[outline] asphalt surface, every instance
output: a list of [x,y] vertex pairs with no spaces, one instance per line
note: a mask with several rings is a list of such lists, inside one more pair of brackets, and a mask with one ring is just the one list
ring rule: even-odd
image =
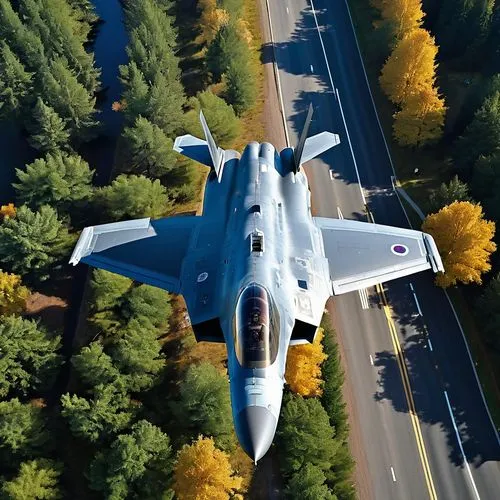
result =
[[[394,281],[384,287],[393,318],[387,319],[379,294],[373,289],[367,290],[368,302],[357,292],[333,298],[334,318],[346,353],[347,377],[354,393],[353,416],[361,430],[361,440],[368,471],[366,497],[381,499],[396,498],[489,499],[500,498],[500,444],[484,404],[462,334],[446,295],[433,285],[433,275],[429,272]],[[275,44],[264,51],[264,63],[276,58],[290,143],[295,145],[310,101],[316,107],[310,134],[326,130],[339,133],[342,143],[318,160],[311,161],[307,169],[316,215],[366,220],[365,200],[377,223],[408,227],[407,219],[392,188],[391,177],[394,173],[369,92],[347,7],[343,0],[314,0],[314,14],[310,0],[268,0]],[[395,326],[394,333],[402,347],[411,390],[411,398],[406,395],[389,325],[392,321]],[[422,437],[421,441],[409,408],[408,400],[413,400]],[[427,462],[430,475],[423,472]]]

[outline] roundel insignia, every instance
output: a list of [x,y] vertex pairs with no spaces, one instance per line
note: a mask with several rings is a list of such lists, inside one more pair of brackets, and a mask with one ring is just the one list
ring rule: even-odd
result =
[[200,283],[204,281],[208,278],[208,274],[207,272],[203,272],[199,274],[197,278],[197,282]]
[[391,246],[391,252],[396,255],[399,256],[405,256],[409,253],[409,249],[406,245],[400,244],[395,244]]

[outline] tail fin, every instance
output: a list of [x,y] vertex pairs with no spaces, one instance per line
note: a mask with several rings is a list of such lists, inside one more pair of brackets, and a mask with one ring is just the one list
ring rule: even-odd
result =
[[311,137],[307,137],[313,112],[312,104],[310,104],[303,129],[298,143],[294,153],[294,160],[295,172],[297,172],[302,164],[314,158],[325,151],[339,144],[340,140],[339,136],[330,132],[322,132]]
[[[212,136],[201,109],[200,112],[200,120],[206,140],[203,140],[188,134],[176,138],[174,144],[173,149],[179,153],[214,169],[217,175],[218,181],[221,181],[223,167],[224,165],[225,151],[217,146]],[[226,160],[238,154],[234,151],[229,151]]]

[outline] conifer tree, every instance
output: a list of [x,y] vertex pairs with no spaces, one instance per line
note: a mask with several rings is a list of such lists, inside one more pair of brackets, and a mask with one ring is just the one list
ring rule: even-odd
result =
[[493,154],[488,156],[481,156],[474,165],[471,186],[474,195],[483,205],[488,216],[497,221],[500,220],[500,149]]
[[485,289],[482,295],[478,300],[476,309],[477,313],[477,317],[482,327],[482,332],[484,332],[487,343],[499,352],[500,350],[500,275],[493,278]]
[[61,212],[65,212],[76,202],[90,199],[93,193],[92,178],[94,171],[90,170],[88,163],[77,155],[58,152],[47,154],[45,158],[36,159],[33,163],[26,165],[26,170],[15,169],[19,182],[13,184],[19,199],[34,208],[38,208],[43,205],[49,205],[57,209]]
[[65,122],[61,118],[51,107],[46,105],[39,96],[33,111],[33,121],[27,127],[31,135],[28,140],[32,147],[42,152],[52,152],[66,148],[69,138],[69,132],[67,131]]
[[92,292],[91,305],[92,303],[92,310],[99,312],[107,309],[111,309],[121,304],[122,298],[132,285],[132,280],[121,275],[117,274],[101,269],[93,269],[90,284]]
[[335,500],[337,499],[328,488],[328,487],[325,483],[326,477],[320,467],[307,463],[300,471],[293,474],[287,486],[286,491],[287,498],[293,499],[314,500]]
[[48,206],[42,206],[36,213],[24,205],[19,207],[15,218],[6,218],[0,225],[0,259],[8,269],[23,276],[29,273],[40,280],[45,280],[53,270],[55,264],[68,254],[75,240],[74,236],[69,234],[67,226],[59,219],[54,209]]
[[234,60],[230,62],[227,71],[227,83],[226,96],[228,101],[233,107],[239,116],[255,104],[256,94],[256,83],[247,59],[239,61]]
[[457,201],[472,201],[469,195],[469,186],[458,179],[458,175],[455,175],[448,184],[442,183],[439,188],[431,193],[429,200],[429,213],[435,213],[445,206]]
[[125,116],[130,123],[133,123],[139,115],[145,116],[147,111],[148,97],[149,87],[142,72],[134,61],[130,61],[127,65],[123,65],[119,66],[120,78],[124,88],[122,95],[122,102]]
[[27,71],[16,55],[5,41],[0,41],[0,119],[6,119],[12,116],[16,116],[20,114],[24,106],[30,101],[33,84],[33,74]]

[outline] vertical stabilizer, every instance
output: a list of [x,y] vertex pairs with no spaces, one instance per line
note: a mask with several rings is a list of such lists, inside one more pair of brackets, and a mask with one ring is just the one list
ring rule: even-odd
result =
[[200,110],[200,120],[204,133],[215,172],[216,172],[219,183],[222,176],[224,150],[218,147],[215,142],[210,131],[204,116],[202,110]]
[[294,151],[294,158],[295,172],[298,171],[302,162],[302,155],[307,136],[311,121],[313,112],[312,102],[309,106],[304,126],[298,143]]

